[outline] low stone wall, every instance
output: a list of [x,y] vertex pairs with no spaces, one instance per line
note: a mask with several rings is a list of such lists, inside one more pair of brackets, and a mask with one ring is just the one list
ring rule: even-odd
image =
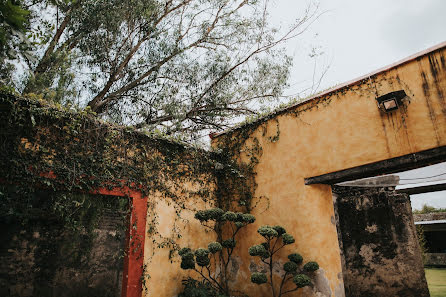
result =
[[435,213],[417,214],[413,214],[414,222],[426,221],[445,220],[446,218],[446,212],[439,212]]
[[446,253],[425,253],[424,256],[424,262],[425,266],[437,266],[446,267]]

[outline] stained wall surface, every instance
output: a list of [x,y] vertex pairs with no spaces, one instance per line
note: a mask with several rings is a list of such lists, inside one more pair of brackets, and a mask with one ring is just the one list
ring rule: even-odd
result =
[[[340,253],[334,217],[331,188],[327,185],[304,185],[304,178],[316,176],[446,145],[446,43],[436,48],[354,82],[328,91],[321,95],[253,123],[215,137],[213,141],[214,147],[229,142],[245,141],[238,155],[241,161],[250,162],[254,146],[262,152],[257,156],[259,162],[255,167],[257,185],[254,196],[263,198],[255,202],[254,214],[258,219],[255,225],[249,227],[241,245],[242,258],[249,258],[246,249],[260,240],[254,231],[261,225],[283,225],[296,239],[296,247],[306,261],[315,260],[320,264],[320,284],[314,289],[324,296],[344,296]],[[399,109],[390,113],[386,113],[377,108],[376,97],[403,89],[407,95]],[[268,296],[266,286],[263,290],[255,285],[245,285],[250,273],[259,264],[252,259],[252,263],[242,263],[239,274],[240,284],[257,296]],[[284,250],[284,256],[291,250]],[[306,296],[312,295],[307,291]]]
[[391,297],[399,296],[404,297],[428,297],[429,293],[424,271],[422,255],[418,242],[417,232],[413,223],[412,211],[409,195],[380,188],[335,187],[333,191],[335,199],[335,209],[338,219],[338,232],[344,258],[343,271],[346,296],[357,296],[366,297],[370,296]]

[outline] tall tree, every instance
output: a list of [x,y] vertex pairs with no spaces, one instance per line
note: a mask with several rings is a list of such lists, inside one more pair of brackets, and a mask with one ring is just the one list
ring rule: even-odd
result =
[[47,28],[41,35],[35,52],[41,57],[36,63],[29,62],[30,73],[23,89],[23,93],[40,93],[49,98],[63,102],[70,101],[89,108],[103,117],[140,128],[159,129],[168,134],[186,132],[191,135],[204,129],[222,129],[235,117],[256,112],[263,102],[277,99],[286,85],[291,61],[280,45],[284,42],[303,32],[308,24],[315,18],[317,11],[312,5],[288,30],[276,30],[268,24],[268,0],[49,0],[32,2],[34,28]]
[[7,83],[7,81],[10,77],[13,68],[10,61],[19,59],[20,55],[27,55],[27,49],[29,45],[28,39],[26,37],[29,11],[20,6],[21,2],[12,0],[0,0],[0,79],[3,83]]

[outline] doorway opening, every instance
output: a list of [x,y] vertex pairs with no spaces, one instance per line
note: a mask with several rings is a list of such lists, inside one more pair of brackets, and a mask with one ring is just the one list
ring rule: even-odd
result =
[[[343,270],[343,274],[346,296],[430,296],[426,279],[426,274],[429,281],[431,269],[425,272],[423,255],[419,243],[419,236],[415,226],[411,203],[411,199],[417,210],[421,197],[428,195],[440,195],[446,204],[446,198],[442,191],[446,190],[446,146],[433,149],[327,174],[305,179],[306,184],[326,184],[332,186],[333,198]],[[433,285],[430,285],[432,296],[446,296],[436,294]],[[436,232],[440,225],[435,224]],[[432,236],[433,229],[428,229]]]

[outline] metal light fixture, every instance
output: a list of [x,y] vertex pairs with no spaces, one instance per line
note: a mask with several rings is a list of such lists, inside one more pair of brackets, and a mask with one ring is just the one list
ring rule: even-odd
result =
[[392,111],[398,109],[401,104],[402,104],[402,99],[407,96],[404,90],[398,90],[400,91],[395,91],[376,98],[376,99],[378,103],[378,107],[382,110],[387,113]]

